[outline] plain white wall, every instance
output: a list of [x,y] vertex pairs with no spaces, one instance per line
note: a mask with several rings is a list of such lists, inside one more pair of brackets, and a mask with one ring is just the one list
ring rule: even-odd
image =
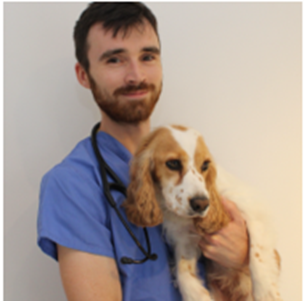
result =
[[[164,72],[164,89],[152,119],[152,126],[174,123],[192,126],[201,132],[218,162],[242,180],[254,187],[267,199],[278,235],[278,249],[282,258],[281,290],[285,301],[301,301],[301,268],[302,264],[301,235],[301,23],[301,3],[149,3],[149,6],[158,17]],[[79,140],[89,135],[92,126],[100,117],[89,92],[78,85],[74,73],[74,53],[72,34],[75,21],[85,7],[85,3],[39,3],[4,3],[4,102],[5,124],[4,171],[5,175],[4,192],[5,242],[5,301],[55,301],[66,300],[61,286],[57,264],[41,252],[36,245],[36,220],[40,179],[47,170],[63,159]]]

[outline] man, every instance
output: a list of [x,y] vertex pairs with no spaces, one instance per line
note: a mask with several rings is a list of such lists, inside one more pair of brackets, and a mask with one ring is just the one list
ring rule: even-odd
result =
[[[134,243],[104,196],[103,189],[96,158],[93,152],[91,141],[87,138],[79,143],[71,153],[59,164],[46,174],[42,180],[38,224],[39,237],[38,242],[43,251],[59,261],[62,282],[69,301],[98,300],[181,300],[180,292],[175,286],[170,264],[173,256],[169,247],[164,243],[160,226],[148,229],[152,252],[158,255],[157,261],[149,260],[141,264],[123,264],[120,260],[124,255],[138,260],[144,256]],[[128,170],[129,162],[141,138],[150,131],[150,116],[161,92],[162,84],[162,68],[160,54],[160,44],[155,17],[147,7],[140,3],[101,3],[91,3],[82,14],[75,27],[74,35],[77,63],[75,68],[78,81],[83,86],[91,90],[102,115],[102,120],[97,137],[98,147],[106,161],[125,185],[128,185]],[[248,263],[248,238],[245,223],[234,204],[228,201],[222,201],[232,217],[232,222],[224,229],[201,240],[200,246],[205,256],[233,268],[238,268]],[[147,247],[143,229],[130,225],[135,235],[144,247]],[[124,195],[118,192],[112,192],[117,205],[124,216],[123,210],[120,206],[124,199]],[[200,275],[204,278],[203,259],[199,264]]]

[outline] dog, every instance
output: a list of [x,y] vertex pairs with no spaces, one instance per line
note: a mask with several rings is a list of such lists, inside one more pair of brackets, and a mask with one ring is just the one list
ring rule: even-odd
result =
[[[231,177],[216,165],[200,133],[193,129],[177,125],[158,128],[146,136],[142,141],[133,158],[130,169],[130,182],[127,192],[127,198],[123,205],[125,209],[128,220],[137,226],[146,227],[152,227],[162,223],[167,242],[173,246],[175,254],[176,281],[184,301],[204,301],[219,300],[215,293],[216,289],[221,290],[229,301],[282,301],[278,289],[278,281],[280,270],[280,258],[274,247],[274,239],[268,228],[262,212],[245,194],[240,193],[241,189],[239,184],[235,184]],[[207,259],[206,272],[209,291],[206,289],[198,275],[196,269],[197,261],[201,254],[198,244],[201,235],[213,233],[226,226],[230,220],[230,216],[225,211],[220,198],[225,197],[236,204],[246,222],[250,241],[249,260],[249,267],[237,270],[224,267],[213,261]],[[195,235],[189,230],[194,226],[199,234]]]

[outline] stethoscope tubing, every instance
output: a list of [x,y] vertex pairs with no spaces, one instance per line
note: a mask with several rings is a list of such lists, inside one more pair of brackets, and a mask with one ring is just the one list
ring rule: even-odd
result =
[[[125,186],[119,178],[115,173],[109,166],[105,161],[100,152],[97,143],[97,133],[101,123],[97,123],[92,129],[91,138],[92,146],[96,157],[98,162],[99,170],[101,177],[103,185],[104,193],[110,205],[114,209],[120,220],[126,229],[133,240],[142,252],[146,257],[140,260],[137,260],[126,257],[121,257],[121,263],[126,264],[139,264],[144,262],[148,260],[148,259],[155,260],[157,259],[157,254],[151,254],[151,248],[150,241],[147,229],[144,226],[143,230],[147,244],[147,252],[143,247],[134,234],[126,221],[118,209],[114,200],[111,193],[111,189],[120,191],[122,193],[126,196],[127,194],[127,190]],[[107,172],[115,182],[109,183],[107,176]]]

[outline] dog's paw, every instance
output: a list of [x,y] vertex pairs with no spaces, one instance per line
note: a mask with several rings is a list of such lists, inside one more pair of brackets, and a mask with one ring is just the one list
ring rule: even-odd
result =
[[180,291],[182,295],[183,301],[214,301],[211,296],[208,290],[203,286],[202,281],[192,274],[188,273],[180,273],[178,276],[178,284]]

